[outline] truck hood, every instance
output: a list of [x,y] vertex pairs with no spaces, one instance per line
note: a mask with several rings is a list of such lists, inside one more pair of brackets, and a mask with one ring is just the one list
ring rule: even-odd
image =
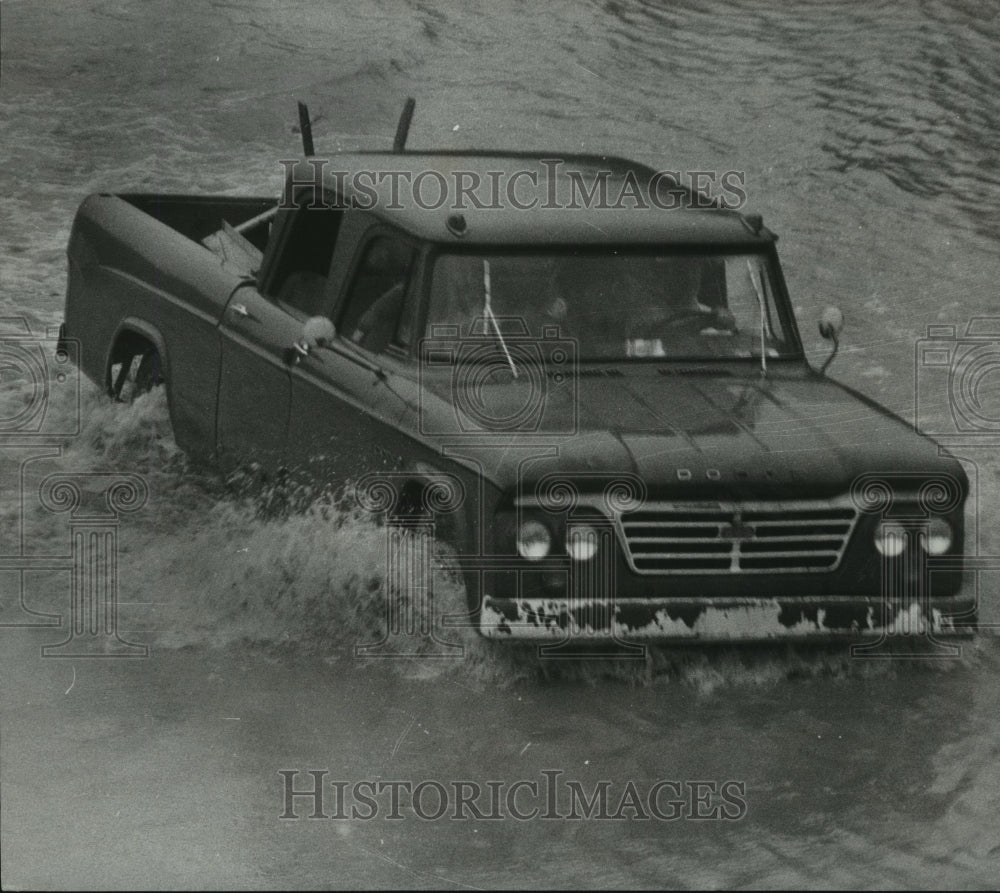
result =
[[[646,370],[637,373],[594,370],[560,382],[548,382],[544,394],[531,396],[529,383],[482,385],[477,405],[452,392],[454,414],[473,406],[463,417],[467,427],[479,415],[482,435],[473,436],[479,461],[487,460],[483,447],[494,437],[497,449],[484,464],[499,485],[506,487],[516,483],[519,465],[529,479],[555,473],[602,477],[624,472],[640,476],[651,493],[697,491],[702,498],[709,491],[745,495],[766,490],[773,498],[783,491],[800,498],[844,491],[858,477],[867,473],[953,474],[965,486],[965,476],[958,461],[939,455],[938,445],[883,408],[840,385],[811,374],[699,374]],[[534,418],[525,409],[523,426],[516,434],[489,432],[491,418],[512,418],[526,405],[539,406]]]

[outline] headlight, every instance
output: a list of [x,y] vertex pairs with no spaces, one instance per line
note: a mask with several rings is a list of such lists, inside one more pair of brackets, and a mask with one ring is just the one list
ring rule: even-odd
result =
[[931,555],[940,555],[948,551],[954,541],[951,527],[947,521],[939,517],[930,519],[926,533],[921,536],[921,543],[926,552]]
[[882,555],[890,558],[899,556],[905,549],[905,531],[900,527],[883,523],[879,525],[875,535],[874,543],[877,551]]
[[552,541],[551,535],[547,527],[538,520],[526,520],[519,527],[517,538],[517,550],[521,557],[530,560],[539,560],[547,556],[550,552]]
[[585,525],[578,525],[574,524],[569,527],[566,538],[566,551],[573,560],[580,561],[587,561],[593,558],[598,549],[598,532],[592,527]]

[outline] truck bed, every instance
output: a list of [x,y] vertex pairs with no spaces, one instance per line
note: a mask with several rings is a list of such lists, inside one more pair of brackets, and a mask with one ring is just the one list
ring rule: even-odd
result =
[[79,343],[81,370],[103,387],[110,387],[112,369],[128,352],[128,342],[122,343],[120,332],[125,329],[157,349],[166,379],[172,382],[170,406],[174,432],[180,445],[213,444],[220,356],[218,322],[232,293],[252,282],[252,270],[209,248],[210,236],[258,219],[238,234],[257,250],[265,247],[276,198],[105,193],[92,195],[83,202],[75,218],[68,249],[68,277],[64,336]]
[[[221,230],[224,222],[236,227],[275,208],[277,203],[274,197],[249,197],[197,196],[162,194],[134,194],[126,193],[116,195],[136,208],[196,242],[201,242],[210,235]],[[245,237],[263,252],[267,237],[267,226],[252,228],[244,233]]]

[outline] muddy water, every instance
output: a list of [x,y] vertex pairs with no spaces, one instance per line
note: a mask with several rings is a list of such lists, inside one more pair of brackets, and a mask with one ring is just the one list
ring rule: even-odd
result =
[[[83,432],[27,467],[28,492],[50,472],[134,471],[147,482],[149,501],[120,526],[122,636],[152,646],[147,661],[41,660],[38,647],[64,639],[66,630],[3,628],[0,775],[5,884],[21,886],[851,886],[994,886],[1000,873],[999,653],[991,634],[966,647],[962,661],[892,663],[849,660],[842,652],[678,651],[626,666],[597,662],[552,668],[472,641],[461,662],[360,663],[349,656],[378,608],[378,530],[332,513],[268,522],[208,470],[192,467],[172,444],[162,398],[116,408],[85,387]],[[813,325],[825,303],[839,303],[848,319],[836,376],[912,419],[918,410],[939,427],[948,424],[947,394],[922,391],[913,347],[929,325],[1000,313],[996,96],[1000,21],[976,3],[732,3],[478,4],[253,2],[8,0],[2,4],[0,107],[0,315],[25,317],[36,332],[59,321],[65,282],[64,250],[74,209],[86,192],[124,189],[277,194],[283,158],[298,154],[293,100],[310,102],[318,147],[388,146],[403,97],[418,97],[410,146],[610,150],[669,170],[744,170],[749,203],[776,232],[807,345],[816,359],[826,354]],[[590,819],[423,820],[410,809],[402,820],[282,820],[282,769],[329,770],[329,779],[543,783],[549,770],[590,790],[607,780],[615,809],[629,781],[645,796],[657,781],[739,783],[745,808],[735,820]],[[16,500],[24,454],[7,448],[0,460],[4,555],[17,549],[19,526],[29,553],[66,554],[68,518]],[[970,512],[978,552],[999,555],[997,462],[988,448],[963,451],[979,488]],[[26,605],[37,613],[67,613],[65,573],[26,577]],[[0,623],[24,623],[15,578],[4,572]],[[999,622],[994,581],[984,580],[984,619]],[[53,412],[72,418],[73,396],[54,396]],[[4,409],[25,396],[8,388]]]

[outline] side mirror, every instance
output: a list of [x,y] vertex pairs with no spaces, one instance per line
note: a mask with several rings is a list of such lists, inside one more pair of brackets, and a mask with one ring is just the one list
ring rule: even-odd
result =
[[329,318],[320,316],[315,316],[308,319],[303,325],[302,338],[303,343],[309,347],[324,347],[332,343],[336,333],[335,327]]
[[822,337],[827,340],[832,340],[836,342],[843,328],[844,320],[842,313],[838,307],[829,306],[824,310],[819,323],[819,331]]
[[824,310],[819,323],[819,331],[822,337],[833,342],[833,350],[820,369],[820,374],[824,374],[836,355],[839,347],[839,336],[842,330],[844,321],[842,312],[836,307],[829,306]]

